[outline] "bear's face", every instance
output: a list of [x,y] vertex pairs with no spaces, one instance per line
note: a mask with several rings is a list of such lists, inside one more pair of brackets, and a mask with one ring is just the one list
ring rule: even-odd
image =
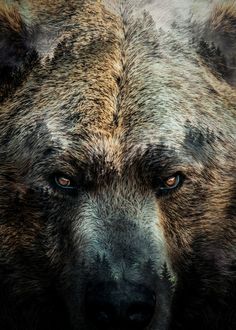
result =
[[[172,26],[171,32],[158,30],[149,14],[119,13],[94,2],[88,2],[67,17],[65,13],[76,10],[65,4],[65,11],[56,13],[57,27],[51,34],[36,26],[28,31],[17,11],[2,10],[2,19],[16,45],[16,49],[7,47],[9,40],[1,35],[5,51],[0,69],[8,74],[1,80],[0,149],[0,229],[1,276],[4,284],[2,290],[7,298],[4,302],[6,311],[16,310],[15,319],[8,320],[8,311],[0,319],[0,324],[8,323],[11,330],[17,324],[24,329],[34,323],[37,329],[136,329],[163,330],[168,328],[170,315],[177,318],[174,328],[182,321],[182,315],[176,316],[178,309],[187,310],[195,307],[193,299],[200,296],[202,301],[211,294],[212,299],[224,297],[230,290],[234,276],[236,229],[233,221],[235,217],[235,109],[233,81],[225,62],[224,71],[215,72],[217,56],[208,44],[213,35],[209,28],[201,32],[207,41],[193,41],[191,36],[180,38],[184,26]],[[19,24],[12,26],[11,16],[14,12]],[[52,58],[44,60],[45,47]],[[198,29],[192,24],[190,34]],[[191,317],[202,309],[198,310],[190,313]],[[185,296],[190,287],[192,294]],[[55,3],[48,11],[56,9]],[[50,47],[55,48],[52,56]],[[49,46],[41,40],[48,40]]]

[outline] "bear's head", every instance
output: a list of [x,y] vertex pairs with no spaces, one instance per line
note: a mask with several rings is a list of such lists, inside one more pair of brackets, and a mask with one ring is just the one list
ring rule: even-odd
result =
[[236,229],[235,200],[236,196],[235,139],[235,61],[236,5],[232,2],[212,6],[193,1],[144,1],[136,5],[130,1],[63,1],[29,0],[29,7],[19,1],[0,6],[0,277],[0,327],[7,330],[20,329],[55,330],[138,329],[142,330],[193,329],[234,329],[236,319],[233,315],[236,298],[235,281],[236,259]]

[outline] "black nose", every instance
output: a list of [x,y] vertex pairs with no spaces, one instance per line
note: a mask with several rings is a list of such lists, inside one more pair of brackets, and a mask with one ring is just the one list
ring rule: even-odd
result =
[[122,283],[104,282],[106,283],[92,284],[89,285],[86,296],[86,313],[88,321],[93,323],[96,329],[118,329],[126,330],[136,329],[134,330],[144,329],[151,321],[154,313],[156,302],[156,298],[154,292],[145,287],[140,285],[138,286],[124,282]]

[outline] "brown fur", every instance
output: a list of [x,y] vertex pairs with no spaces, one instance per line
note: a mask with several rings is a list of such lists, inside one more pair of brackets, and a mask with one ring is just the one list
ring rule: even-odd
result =
[[210,22],[212,29],[216,33],[220,33],[219,37],[220,37],[222,33],[233,36],[235,35],[236,14],[236,12],[235,1],[228,1],[228,2],[217,5],[212,13],[210,18]]
[[22,33],[23,27],[24,25],[22,17],[19,12],[19,8],[16,7],[18,6],[12,6],[10,7],[3,3],[0,6],[0,23],[1,29],[11,30],[17,33]]

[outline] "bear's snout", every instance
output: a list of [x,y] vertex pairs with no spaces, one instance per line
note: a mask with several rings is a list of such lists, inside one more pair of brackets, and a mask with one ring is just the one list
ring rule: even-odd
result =
[[89,285],[86,294],[86,316],[89,322],[90,322],[94,325],[96,329],[120,329],[124,330],[139,329],[145,329],[150,323],[154,314],[156,303],[156,297],[155,292],[147,287],[144,283],[136,285],[123,280],[122,282],[100,282]]

